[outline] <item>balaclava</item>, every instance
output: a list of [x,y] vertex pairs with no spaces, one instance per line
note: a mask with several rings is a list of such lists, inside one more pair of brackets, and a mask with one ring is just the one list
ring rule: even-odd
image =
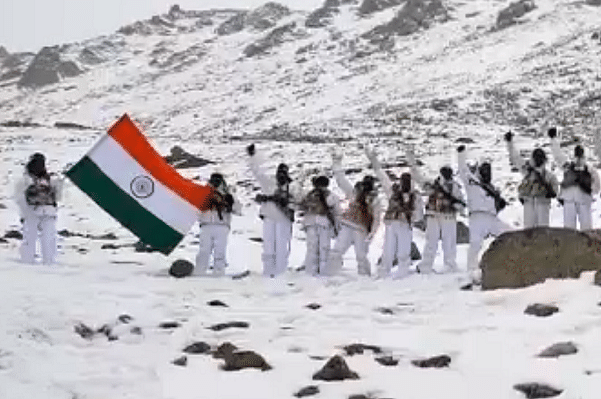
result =
[[546,154],[545,154],[544,150],[540,148],[537,148],[533,150],[532,154],[532,158],[535,167],[541,167],[547,160]]

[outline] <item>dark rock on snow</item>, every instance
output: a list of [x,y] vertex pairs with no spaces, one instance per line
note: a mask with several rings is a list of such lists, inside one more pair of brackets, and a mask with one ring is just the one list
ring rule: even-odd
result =
[[208,327],[208,329],[215,331],[221,331],[230,328],[249,328],[249,323],[240,321],[232,321],[234,322],[221,323]]
[[597,271],[601,262],[601,230],[580,231],[560,228],[539,227],[530,229],[507,232],[496,238],[483,255],[479,265],[482,270],[482,289],[511,288],[520,288],[539,283],[548,278],[578,278],[582,271]]
[[3,238],[0,237],[0,243],[8,243],[9,241],[7,239]]
[[360,378],[357,373],[350,370],[344,359],[341,356],[337,355],[328,360],[328,361],[321,370],[315,373],[312,378],[314,380],[335,381],[339,381],[347,379],[351,379],[355,380]]
[[380,307],[376,309],[376,311],[382,314],[387,315],[392,315],[394,314],[394,310],[392,308],[384,307]]
[[134,326],[130,329],[130,333],[136,335],[142,335],[142,328],[138,326]]
[[55,122],[54,126],[55,128],[64,129],[71,129],[86,130],[90,130],[94,128],[71,122]]
[[15,239],[22,240],[23,238],[23,236],[21,232],[14,230],[10,230],[5,233],[4,238],[11,239]]
[[184,355],[173,360],[172,363],[173,364],[175,365],[184,367],[187,366],[188,359],[187,356]]
[[205,354],[210,352],[211,348],[211,346],[204,342],[200,341],[189,345],[184,348],[183,351],[184,353],[193,354]]
[[316,303],[311,303],[307,305],[306,304],[306,308],[313,310],[317,310],[321,308],[322,306],[320,304]]
[[544,384],[534,383],[515,384],[513,388],[525,394],[527,399],[534,399],[554,397],[560,395],[563,391]]
[[558,307],[552,305],[538,304],[532,304],[527,307],[524,312],[525,314],[532,315],[540,317],[547,317],[559,311]]
[[261,355],[251,351],[241,351],[239,352],[225,353],[224,359],[225,363],[221,368],[222,370],[229,371],[235,371],[247,368],[257,368],[263,371],[268,371],[272,368]]
[[74,331],[83,338],[88,340],[93,338],[95,332],[93,329],[86,325],[82,323],[79,323],[74,326]]
[[166,329],[172,329],[181,327],[181,323],[180,323],[176,321],[169,321],[165,322],[162,322],[159,324],[159,328]]
[[189,261],[183,259],[179,259],[174,261],[171,266],[169,270],[169,275],[174,277],[179,278],[187,277],[191,275],[194,269],[194,265]]
[[208,306],[217,307],[228,307],[228,305],[223,302],[219,300],[212,300],[207,303]]
[[205,166],[209,164],[213,164],[215,162],[201,158],[187,152],[178,146],[175,146],[170,149],[170,154],[164,157],[164,160],[175,168],[177,169],[194,168],[201,167]]
[[134,251],[140,253],[149,253],[158,252],[158,249],[155,248],[148,244],[146,244],[140,241],[139,241],[134,244]]
[[293,395],[297,398],[301,398],[303,397],[312,396],[317,394],[320,392],[319,387],[314,385],[310,385],[305,387],[301,389]]
[[369,345],[358,343],[356,344],[351,344],[343,347],[343,348],[345,352],[348,356],[352,356],[356,354],[362,354],[367,350],[371,351],[376,354],[382,353],[382,349],[380,347],[373,345]]
[[224,356],[231,354],[237,350],[239,349],[234,345],[229,342],[225,342],[217,347],[217,349],[212,353],[212,357],[218,359],[222,359],[226,357]]
[[451,362],[451,358],[447,355],[440,355],[442,356],[437,356],[425,359],[419,360],[413,360],[411,363],[416,366],[422,368],[439,368],[448,367]]
[[557,358],[561,356],[567,355],[576,354],[578,351],[577,347],[571,342],[560,342],[562,343],[557,343],[547,348],[540,353],[537,357],[548,358]]
[[399,362],[399,360],[394,358],[391,356],[381,356],[375,358],[376,362],[384,366],[397,366]]
[[361,15],[369,15],[389,8],[395,6],[402,4],[405,0],[363,0],[359,8],[358,13]]
[[36,88],[60,82],[64,77],[73,77],[81,74],[82,72],[77,65],[72,61],[62,61],[59,46],[53,46],[51,47],[43,47],[35,57],[19,81],[17,86],[28,88]]

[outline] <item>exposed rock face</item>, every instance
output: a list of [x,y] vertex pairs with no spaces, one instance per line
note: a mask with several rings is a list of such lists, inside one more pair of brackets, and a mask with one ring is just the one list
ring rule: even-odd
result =
[[219,35],[230,35],[241,31],[248,28],[259,31],[263,31],[274,27],[280,19],[287,16],[291,13],[290,9],[280,4],[273,2],[269,2],[250,12],[241,12],[227,20],[216,29],[216,33]]
[[601,6],[601,0],[586,0],[586,4],[588,5],[597,6]]
[[21,77],[28,65],[35,56],[35,54],[29,53],[16,53],[14,54],[8,54],[4,57],[0,57],[0,82],[15,79]]
[[505,233],[495,240],[483,255],[480,264],[482,271],[482,289],[511,288],[520,288],[539,283],[548,278],[579,278],[581,271],[592,271],[599,270],[601,266],[601,231],[595,230],[584,232],[568,229],[543,227]]
[[346,4],[354,4],[358,1],[354,0],[326,0],[322,6],[309,14],[305,22],[305,26],[309,28],[318,28],[328,26],[331,22],[331,18],[335,15],[339,13],[339,6]]
[[9,52],[7,51],[5,47],[1,46],[0,47],[0,59],[1,59],[5,58],[9,56]]
[[517,23],[519,18],[532,11],[536,8],[536,6],[533,0],[520,0],[520,1],[512,3],[507,7],[500,11],[497,17],[495,28],[498,30],[506,28]]
[[387,40],[391,36],[406,36],[414,33],[421,29],[427,29],[432,23],[437,21],[442,22],[447,21],[449,17],[448,11],[441,0],[407,0],[403,7],[391,21],[386,24],[377,26],[363,36],[368,39],[373,43],[377,44]]
[[360,15],[367,15],[395,6],[402,4],[405,0],[363,0],[360,7],[358,11]]
[[57,83],[63,78],[76,76],[82,73],[78,66],[72,61],[62,61],[58,45],[53,47],[44,47],[35,57],[18,83],[18,87],[37,88],[47,85]]
[[287,41],[288,41],[300,36],[296,31],[296,23],[293,22],[274,29],[266,36],[262,39],[256,42],[251,44],[244,49],[244,55],[247,57],[252,57],[263,54]]

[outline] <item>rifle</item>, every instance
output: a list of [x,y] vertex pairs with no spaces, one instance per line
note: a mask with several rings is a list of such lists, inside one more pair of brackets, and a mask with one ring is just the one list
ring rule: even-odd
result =
[[546,189],[547,193],[546,198],[556,198],[557,194],[549,182],[546,181],[538,170],[534,169],[532,166],[528,166],[528,170],[529,172],[533,172],[535,176],[537,181]]
[[507,205],[507,202],[494,187],[490,184],[484,183],[480,181],[474,179],[470,179],[469,183],[475,184],[481,187],[486,192],[488,196],[493,197],[495,202],[495,208],[497,213],[504,209]]
[[436,179],[434,183],[434,188],[439,190],[443,195],[446,199],[447,199],[453,204],[457,203],[463,206],[463,207],[467,207],[467,204],[463,201],[455,197],[450,193],[445,190],[440,183],[439,179]]
[[321,201],[325,208],[326,215],[325,215],[332,226],[334,232],[334,236],[338,236],[338,227],[337,229],[336,221],[330,207],[328,206],[327,201],[325,197],[325,192],[322,190],[317,190],[317,194],[320,201]]
[[[289,200],[288,199],[288,195],[284,196],[274,194],[270,195],[258,194],[257,195],[254,200],[259,203],[266,202],[273,202],[293,223],[294,219],[294,210],[288,207]],[[287,195],[288,190],[286,190]]]

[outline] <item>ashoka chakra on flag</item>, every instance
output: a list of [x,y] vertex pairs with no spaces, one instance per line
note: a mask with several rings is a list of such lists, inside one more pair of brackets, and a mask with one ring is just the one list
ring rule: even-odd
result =
[[144,242],[165,254],[170,254],[197,220],[199,212],[208,208],[208,200],[212,189],[208,186],[199,185],[183,177],[158,154],[126,113],[109,130],[80,161],[67,172],[67,177],[102,208]]

